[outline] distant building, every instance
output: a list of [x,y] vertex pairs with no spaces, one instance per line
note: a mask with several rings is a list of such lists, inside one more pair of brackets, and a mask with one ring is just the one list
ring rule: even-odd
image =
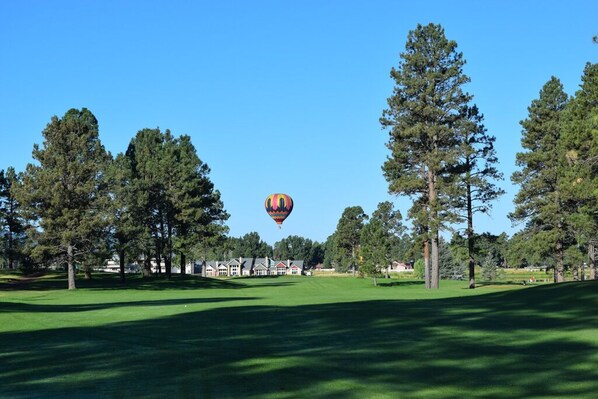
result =
[[414,266],[410,263],[399,262],[397,261],[393,261],[389,268],[389,272],[407,272],[412,271],[414,270]]
[[194,262],[192,266],[188,266],[187,271],[192,274],[201,274],[207,277],[223,277],[246,276],[262,276],[285,275],[302,275],[304,272],[304,260],[293,260],[281,261],[268,258],[245,258],[241,257],[225,261],[205,261],[205,270],[202,270],[202,266],[201,262]]

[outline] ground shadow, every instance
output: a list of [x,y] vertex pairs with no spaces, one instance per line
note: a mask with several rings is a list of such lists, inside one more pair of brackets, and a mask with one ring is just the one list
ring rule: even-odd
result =
[[435,300],[379,300],[286,307],[268,306],[228,306],[141,321],[107,324],[97,327],[80,327],[1,334],[0,386],[6,398],[36,397],[255,398],[317,397],[325,399],[375,397],[428,398],[504,398],[593,397],[598,390],[598,378],[596,358],[597,340],[589,334],[597,329],[598,283],[593,282],[545,286],[486,295]]

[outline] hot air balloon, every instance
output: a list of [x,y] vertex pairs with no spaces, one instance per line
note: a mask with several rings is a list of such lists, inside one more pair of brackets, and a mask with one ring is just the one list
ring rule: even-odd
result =
[[265,201],[265,208],[267,212],[278,225],[280,229],[282,224],[289,215],[293,209],[293,201],[291,197],[286,194],[276,193],[268,196]]

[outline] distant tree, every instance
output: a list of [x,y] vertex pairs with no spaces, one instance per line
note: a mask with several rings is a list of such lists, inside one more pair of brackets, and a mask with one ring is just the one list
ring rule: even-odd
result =
[[360,271],[366,275],[373,278],[374,285],[377,285],[377,278],[382,275],[382,269],[388,265],[391,246],[388,234],[381,219],[373,217],[364,226],[361,230],[361,251],[362,261],[360,264]]
[[342,257],[338,254],[339,250],[337,246],[337,242],[335,232],[329,236],[323,245],[324,251],[324,258],[323,263],[325,268],[333,268],[340,272],[341,269],[339,261]]
[[470,79],[461,71],[465,63],[462,53],[458,52],[456,42],[447,40],[441,25],[430,24],[425,26],[418,25],[416,29],[409,32],[405,52],[401,54],[402,61],[397,69],[392,68],[391,75],[395,82],[394,94],[388,99],[388,109],[384,110],[380,120],[382,127],[390,129],[390,139],[387,145],[392,152],[382,167],[391,193],[407,195],[414,199],[411,216],[419,215],[416,222],[423,230],[420,235],[426,244],[430,240],[432,267],[430,288],[439,288],[438,249],[439,232],[446,223],[453,223],[459,219],[454,202],[455,176],[450,169],[459,163],[459,145],[458,126],[463,117],[461,110],[471,100],[471,96],[463,91],[463,87]]
[[105,211],[101,208],[105,199],[104,174],[109,157],[101,143],[98,134],[98,124],[94,115],[88,110],[84,108],[80,110],[71,109],[61,118],[53,117],[42,133],[45,140],[42,147],[34,144],[33,157],[38,164],[28,164],[23,177],[23,183],[16,191],[16,198],[27,211],[35,217],[40,233],[40,241],[36,254],[47,250],[56,261],[64,260],[68,270],[68,289],[76,289],[75,277],[76,267],[94,248],[96,232],[105,228],[107,223]]
[[324,263],[325,255],[325,244],[320,243],[316,241],[314,241],[309,252],[307,257],[305,259],[307,266],[313,266]]
[[17,265],[23,256],[22,251],[24,243],[26,226],[20,211],[21,207],[15,196],[14,192],[21,183],[21,179],[12,167],[8,167],[6,172],[0,170],[0,231],[2,234],[2,243],[5,250],[7,261],[7,265],[9,269],[16,269]]
[[291,235],[275,243],[273,249],[274,257],[278,259],[301,260],[305,260],[309,257],[313,244],[313,242],[309,239],[295,235]]
[[[375,276],[382,269],[388,273],[388,268],[393,260],[393,249],[400,245],[401,236],[404,232],[405,228],[402,224],[402,217],[400,211],[396,210],[391,202],[387,201],[378,204],[377,209],[373,212],[369,221],[364,227],[361,234],[362,255],[364,260],[364,264],[367,270],[367,274]],[[375,270],[376,274],[372,274]]]
[[358,248],[360,244],[361,235],[361,231],[368,217],[360,206],[346,207],[339,220],[334,234],[336,258],[341,269],[341,271],[352,270],[354,276],[356,269],[356,261]]
[[495,281],[501,278],[501,272],[498,261],[493,253],[489,252],[484,259],[481,265],[482,269],[482,277],[487,281]]
[[233,256],[253,258],[262,257],[273,257],[273,251],[272,247],[262,240],[257,232],[250,232],[241,237],[233,239],[233,247],[232,252]]
[[443,279],[461,279],[466,272],[466,268],[464,264],[455,261],[451,252],[449,245],[442,239],[440,241],[439,265],[440,271],[440,277]]
[[514,183],[520,185],[520,189],[515,198],[515,210],[509,216],[514,222],[526,222],[525,228],[531,231],[537,240],[536,251],[546,257],[555,257],[554,282],[564,282],[564,253],[570,243],[569,228],[566,223],[566,211],[561,192],[561,180],[566,159],[560,142],[563,112],[568,102],[568,96],[564,93],[562,83],[553,76],[542,88],[539,98],[533,101],[528,110],[530,116],[521,122],[523,129],[522,146],[525,152],[516,153],[516,163],[522,170],[514,172],[511,178]]

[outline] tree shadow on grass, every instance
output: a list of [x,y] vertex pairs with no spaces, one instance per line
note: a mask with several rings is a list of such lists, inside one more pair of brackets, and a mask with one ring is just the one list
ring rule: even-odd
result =
[[[77,289],[121,290],[123,289],[146,290],[154,290],[159,291],[173,289],[179,290],[194,289],[239,289],[248,287],[244,284],[236,281],[211,278],[207,278],[196,276],[172,276],[170,280],[161,275],[148,277],[144,277],[140,275],[127,275],[125,282],[121,282],[118,274],[106,273],[100,273],[94,275],[92,279],[77,278],[76,283]],[[68,286],[66,273],[52,273],[35,279],[26,279],[19,281],[8,283],[0,283],[0,291],[14,291],[18,290],[35,291],[66,290]]]
[[588,334],[597,329],[598,283],[564,284],[478,296],[433,300],[382,300],[284,307],[270,306],[229,306],[146,320],[107,324],[95,328],[79,327],[0,334],[0,385],[6,397],[69,397],[280,398],[313,397],[328,399],[374,397],[429,398],[594,397],[598,389],[597,359],[598,337]]
[[391,287],[410,286],[423,285],[426,283],[423,281],[419,281],[411,280],[401,281],[383,282],[383,279],[382,281],[378,281],[377,285],[381,287]]
[[15,313],[19,312],[36,313],[60,313],[83,312],[116,308],[121,307],[147,307],[164,306],[187,305],[225,302],[237,300],[250,301],[260,299],[256,297],[243,297],[239,298],[223,297],[213,297],[209,298],[191,298],[171,299],[149,300],[118,302],[110,302],[90,304],[70,304],[50,305],[46,304],[42,305],[19,302],[12,302],[6,301],[0,302],[0,313]]

